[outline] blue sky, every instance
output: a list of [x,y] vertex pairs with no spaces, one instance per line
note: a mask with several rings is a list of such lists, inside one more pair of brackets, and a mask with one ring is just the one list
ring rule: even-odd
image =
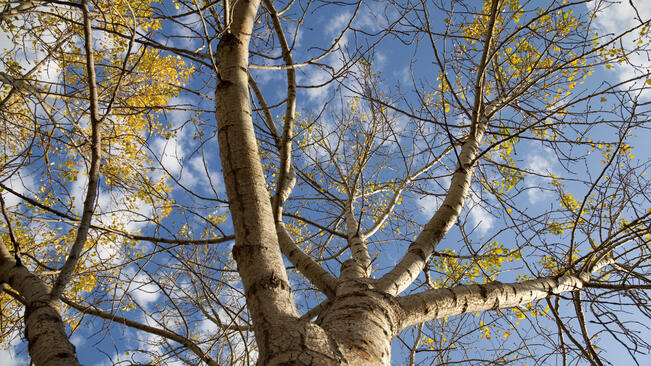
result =
[[[195,117],[190,111],[176,110],[159,117],[178,132],[171,138],[156,137],[151,144],[152,152],[160,161],[161,166],[181,184],[198,195],[214,195],[225,198],[215,139],[209,140],[214,123],[212,113],[200,113],[199,118],[206,124],[197,130],[184,123]],[[437,76],[430,49],[424,41],[416,48],[388,36],[374,52],[372,64],[382,81],[382,92],[393,97],[412,87],[412,74],[419,80],[434,80]],[[147,360],[147,355],[126,353],[126,348],[141,348],[154,352],[160,350],[148,343],[156,342],[156,337],[114,325],[100,331],[102,321],[96,320],[80,327],[71,340],[77,347],[82,363],[89,365],[109,365],[125,359]],[[299,61],[321,54],[318,46],[339,36],[339,30],[348,22],[354,11],[353,6],[319,9],[314,15],[314,23],[303,27],[296,38],[294,60]],[[299,88],[298,112],[302,116],[319,115],[324,103],[329,102],[333,109],[322,114],[318,121],[319,125],[333,130],[338,126],[335,116],[353,96],[354,85],[348,81],[343,84],[331,83],[321,88]],[[148,271],[154,275],[159,268],[165,268],[172,255],[162,254],[140,268],[131,265],[117,275],[128,284],[115,290],[122,295],[129,295],[149,312],[165,299],[158,287],[149,281]],[[498,240],[508,248],[515,248],[512,238],[500,232],[500,227],[508,223],[503,215],[486,207],[477,206],[463,212],[471,227],[476,227],[469,239],[477,246]],[[523,141],[517,148],[521,166],[543,175],[573,175],[564,172],[547,147],[535,142]],[[520,208],[534,212],[547,210],[557,198],[550,190],[535,189],[539,185],[549,187],[549,178],[530,175],[521,183],[532,188],[524,191],[517,201]],[[625,1],[614,5],[595,19],[600,32],[604,34],[617,33],[635,24],[635,14],[629,4]],[[252,73],[263,89],[269,105],[281,102],[285,77],[282,71],[254,69]],[[426,222],[441,201],[434,196],[412,194],[404,199],[405,212],[411,212],[415,226]],[[337,68],[355,51],[355,42],[371,42],[379,37],[357,38],[350,31],[339,39],[340,49],[349,53],[335,52],[319,61]],[[370,32],[377,31],[386,25],[371,15],[384,9],[382,3],[368,2],[361,8],[352,25]],[[613,83],[627,79],[639,72],[625,65],[616,64],[610,69],[597,67],[592,80],[607,80]],[[627,140],[640,162],[648,161],[651,156],[651,133],[647,130],[641,130]],[[298,69],[298,83],[304,86],[319,84],[329,79],[326,70],[313,65]],[[6,350],[0,351],[0,365],[25,365],[25,345],[17,340]],[[380,273],[397,260],[405,248],[379,243],[372,248],[378,248],[381,260],[376,265]],[[191,16],[181,20],[190,26],[169,25],[163,32],[192,36],[191,30],[201,31],[199,17]],[[212,102],[184,94],[172,100],[171,104],[181,107],[190,106],[210,111]],[[455,227],[438,249],[452,249],[463,254],[464,246],[461,234]],[[146,234],[153,233],[151,227],[137,221],[138,215],[121,217],[129,230],[139,230]],[[168,38],[168,45],[181,48],[196,49],[203,47],[198,40]],[[177,202],[195,206],[198,200],[190,194],[176,186],[172,193]],[[119,209],[124,196],[105,196],[99,200],[103,210]],[[27,171],[22,182],[10,179],[11,186],[23,193],[37,184]],[[120,248],[108,246],[100,249],[103,259],[120,261],[124,258]],[[199,75],[189,84],[212,96],[209,76]],[[55,63],[48,63],[41,73],[43,79],[57,81],[61,71]],[[71,189],[78,205],[84,200],[85,178],[81,175]],[[424,184],[425,189],[440,191],[449,183],[449,178],[443,177],[437,180],[431,179]],[[181,227],[186,217],[177,212],[165,222],[172,231]],[[514,280],[515,275],[522,271],[524,266],[517,262],[499,278],[503,281]],[[147,317],[136,309],[122,315],[154,325],[156,317]],[[216,332],[214,323],[196,319],[195,327],[202,333]],[[584,196],[587,187],[568,181],[565,186],[578,198]],[[651,3],[635,2],[643,19],[651,19]],[[325,219],[334,212],[316,212],[320,207],[316,203],[311,206],[313,218]],[[315,298],[301,293],[297,298],[300,305],[314,305]],[[27,51],[19,62],[28,65],[40,56]],[[224,205],[217,204],[213,207],[202,207],[204,212],[213,211],[222,214],[227,211]],[[617,353],[617,345],[609,341],[602,346],[609,355]],[[647,54],[634,55],[633,63],[648,65]],[[197,149],[203,137],[196,138],[198,130],[204,132],[205,140],[212,141],[203,149]],[[394,361],[399,365],[406,357],[394,346]],[[600,154],[596,153],[586,161],[592,166],[599,167]],[[142,202],[138,214],[145,216],[151,215],[152,209]],[[603,129],[592,134],[609,140],[611,131]],[[644,102],[651,100],[651,89],[647,88],[641,98]],[[396,125],[400,126],[407,122],[404,116],[396,115]],[[294,195],[310,194],[308,189],[296,188]],[[301,282],[300,276],[292,273],[292,281],[298,287]],[[0,47],[10,44],[6,36],[0,35]],[[231,244],[221,244],[219,250],[227,254]],[[230,277],[233,292],[241,289],[235,280]],[[433,12],[432,19],[440,24],[443,16]],[[499,208],[497,200],[489,198],[485,203]],[[272,112],[275,118],[282,115],[283,108],[277,108]],[[138,248],[147,251],[154,247],[148,244],[139,244]],[[483,198],[476,194],[469,199],[479,204]],[[330,100],[337,90],[341,90],[341,97]],[[8,205],[18,203],[7,195]],[[473,319],[462,318],[458,320],[473,323]],[[589,81],[585,87],[598,87]],[[223,228],[230,234],[227,221]],[[389,18],[395,18],[397,14],[389,12]],[[615,104],[616,100],[607,100],[608,105]],[[293,35],[293,29],[287,28],[288,34]],[[152,176],[163,173],[159,169]],[[415,98],[412,92],[407,98]]]

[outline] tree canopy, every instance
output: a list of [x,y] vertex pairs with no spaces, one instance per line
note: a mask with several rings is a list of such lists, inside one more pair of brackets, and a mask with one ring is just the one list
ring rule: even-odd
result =
[[0,312],[1,359],[45,365],[98,364],[321,365],[442,364],[643,364],[651,352],[648,303],[651,286],[650,105],[651,97],[651,8],[643,2],[491,0],[479,1],[245,1],[5,1],[0,19],[0,211]]

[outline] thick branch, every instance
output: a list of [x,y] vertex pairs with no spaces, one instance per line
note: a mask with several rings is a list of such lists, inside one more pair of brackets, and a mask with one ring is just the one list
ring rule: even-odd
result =
[[480,64],[478,66],[478,74],[475,86],[475,98],[473,110],[471,129],[466,142],[462,146],[457,167],[446,196],[441,206],[426,225],[398,264],[378,281],[377,289],[395,295],[399,294],[411,284],[422,270],[435,248],[456,221],[463,206],[472,179],[474,161],[482,138],[488,123],[488,119],[494,112],[494,104],[485,107],[483,100],[484,90],[484,77],[489,51],[493,37],[493,31],[498,10],[497,6],[498,0],[493,0],[488,28],[484,44],[484,48]]
[[335,296],[336,279],[332,276],[320,265],[304,252],[292,239],[282,222],[278,222],[276,227],[280,246],[283,253],[310,282],[329,297]]
[[360,230],[360,225],[354,215],[352,207],[352,203],[349,203],[344,215],[347,231],[347,239],[351,250],[352,256],[355,261],[360,268],[360,269],[357,273],[361,274],[364,278],[368,278],[370,271],[371,260],[368,248],[365,242],[365,238]]
[[450,289],[433,289],[420,293],[397,298],[405,313],[403,327],[405,327],[434,319],[478,311],[491,310],[516,307],[557,294],[582,290],[589,279],[591,274],[611,263],[613,259],[606,259],[593,264],[591,270],[577,274],[566,274],[559,277],[554,276],[541,278],[517,283],[510,283],[492,282],[487,284],[465,285],[456,286]]
[[470,136],[463,146],[459,156],[460,162],[452,178],[448,192],[442,204],[414,241],[409,247],[407,252],[396,266],[379,280],[377,285],[378,289],[396,295],[408,287],[423,269],[426,262],[435,250],[436,246],[449,230],[457,219],[464,204],[471,181],[473,170],[473,160],[477,153],[480,141],[485,129],[485,123],[482,122],[474,136]]
[[220,156],[236,239],[233,252],[244,287],[249,311],[255,327],[256,338],[259,342],[261,356],[271,351],[266,344],[266,325],[279,319],[296,318],[297,314],[280,250],[272,211],[253,126],[248,88],[249,81],[248,68],[249,44],[254,21],[259,4],[258,0],[233,3],[230,30],[221,37],[217,50],[216,59],[219,72],[215,94]]

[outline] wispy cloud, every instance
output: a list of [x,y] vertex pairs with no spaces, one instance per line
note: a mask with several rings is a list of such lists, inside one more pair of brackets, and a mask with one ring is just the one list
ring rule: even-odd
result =
[[[26,357],[26,353],[18,353],[17,350],[19,346],[22,342],[21,338],[17,335],[15,335],[7,348],[0,350],[0,365],[7,366],[18,366],[25,365],[29,364],[29,363]],[[8,336],[11,337],[11,335]]]
[[473,225],[476,227],[480,234],[484,234],[493,228],[494,224],[495,218],[483,208],[481,206],[477,205],[470,210],[470,216],[473,221]]
[[[536,174],[543,175],[548,175],[552,174],[553,166],[553,153],[551,149],[532,146],[528,156],[528,163],[527,168]],[[526,177],[524,184],[527,188],[527,197],[530,204],[535,204],[546,200],[550,197],[550,193],[543,190],[539,187],[543,183],[543,179],[539,177],[530,175]]]
[[[627,30],[651,19],[651,1],[619,1],[608,3],[607,7],[599,9],[602,10],[597,13],[596,22],[601,34],[607,34],[618,35]],[[623,63],[615,63],[610,72],[620,81],[626,80],[649,73],[651,69],[648,59],[648,54],[642,51],[632,53],[627,57],[629,62]],[[639,36],[639,32],[635,31],[627,35],[622,38],[621,43],[625,49],[635,49]],[[598,4],[605,4],[602,2],[590,1],[587,5],[589,10],[593,11]],[[651,91],[647,87],[641,95],[642,99],[651,99]],[[635,87],[642,88],[646,80],[640,80]]]

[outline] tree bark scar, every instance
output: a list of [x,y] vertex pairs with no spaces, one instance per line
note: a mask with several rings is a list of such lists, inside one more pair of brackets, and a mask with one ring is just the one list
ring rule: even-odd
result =
[[480,295],[484,301],[485,300],[487,299],[487,291],[486,287],[482,284],[478,284],[479,289],[480,293]]
[[467,313],[466,312],[466,311],[468,307],[468,298],[466,297],[464,297],[464,302],[461,310],[461,314]]
[[233,85],[234,84],[230,81],[221,77],[221,74],[217,74],[219,81],[216,86],[217,89],[225,89]]
[[[25,336],[28,340],[28,349],[31,354],[34,346],[36,346],[40,337],[53,331],[58,332],[57,325],[61,320],[56,316],[51,313],[56,311],[47,304],[39,304],[34,306],[29,306],[25,308],[24,320],[26,325],[25,328]],[[41,332],[31,339],[29,338],[27,322],[29,317],[34,316],[34,313],[40,309],[45,309],[45,313],[38,314],[36,319],[39,324],[49,323],[47,326],[52,329],[45,332]],[[74,345],[70,344],[72,347],[72,352],[61,352],[53,356],[52,359],[57,358],[63,358],[76,357]]]
[[[500,295],[496,296],[495,295],[495,300],[493,306],[492,305],[492,310],[496,310],[500,308]],[[501,291],[497,290],[503,294],[504,294],[504,290],[502,287]],[[492,282],[495,283],[496,283],[496,281]]]
[[409,248],[408,251],[415,255],[419,257],[423,262],[427,260],[427,258],[423,249],[418,247],[411,247],[413,248]]
[[[235,48],[242,46],[244,44],[233,34],[229,32],[224,34],[221,38],[219,43],[217,47],[217,54],[218,62],[220,67],[219,70],[221,71],[223,66],[219,60],[222,60],[225,54],[231,54]],[[222,90],[229,87],[233,85],[233,83],[223,76],[221,72],[217,74],[218,82],[216,86],[217,90]]]
[[249,288],[246,291],[247,293],[254,294],[261,289],[275,289],[279,288],[283,290],[289,290],[290,287],[288,283],[277,276],[273,272],[270,277],[264,280],[259,281],[255,283]]
[[229,52],[234,48],[242,45],[243,44],[232,32],[226,32],[221,38],[217,48],[217,53],[220,54],[224,52]]
[[240,257],[240,250],[242,246],[240,245],[233,245],[231,251],[233,258],[237,263]]
[[517,292],[515,288],[512,284],[508,283],[507,285],[506,283],[506,288],[511,291],[512,296],[514,296],[518,293]]
[[452,294],[452,298],[454,302],[455,306],[454,304],[455,308],[458,304],[458,297],[455,291],[451,289],[448,289],[448,291]]

